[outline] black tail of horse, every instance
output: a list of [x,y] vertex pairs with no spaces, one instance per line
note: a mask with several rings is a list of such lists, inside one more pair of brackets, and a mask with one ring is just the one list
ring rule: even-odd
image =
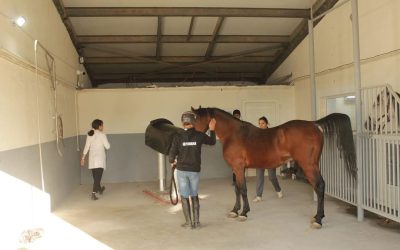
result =
[[356,157],[355,148],[352,131],[350,119],[346,114],[338,113],[334,113],[320,119],[315,122],[322,127],[324,134],[326,139],[331,140],[335,139],[341,156],[344,160],[347,168],[354,178],[357,174]]

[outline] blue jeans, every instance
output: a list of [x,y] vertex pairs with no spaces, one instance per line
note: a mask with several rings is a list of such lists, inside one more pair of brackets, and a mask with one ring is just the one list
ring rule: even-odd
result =
[[179,192],[182,198],[189,198],[189,196],[194,197],[198,195],[198,188],[200,176],[200,172],[196,172],[184,171],[176,170],[179,189]]

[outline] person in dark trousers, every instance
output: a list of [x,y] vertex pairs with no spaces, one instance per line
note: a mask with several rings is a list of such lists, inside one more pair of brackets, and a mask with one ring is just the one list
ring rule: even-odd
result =
[[[253,200],[253,202],[258,202],[262,200],[262,196],[264,187],[264,177],[265,169],[261,168],[257,168],[256,171],[256,196]],[[268,176],[276,192],[278,198],[282,198],[283,196],[283,192],[282,194],[281,188],[277,179],[276,173],[276,169],[268,169]],[[263,117],[259,118],[258,122],[261,129],[267,129],[269,124],[267,119],[264,115]]]
[[[241,120],[241,114],[240,110],[236,109],[235,109],[232,114],[234,117],[240,120]],[[234,186],[236,181],[236,177],[235,173],[232,173],[232,185]]]
[[82,157],[80,162],[82,167],[85,165],[85,158],[88,152],[90,152],[89,157],[89,163],[88,168],[91,169],[94,181],[91,199],[96,201],[98,198],[95,193],[103,194],[105,187],[101,185],[101,181],[103,172],[106,167],[106,158],[105,149],[109,150],[110,146],[106,134],[102,133],[104,126],[102,120],[96,119],[92,123],[92,127],[93,129],[88,132],[88,134]]
[[[178,185],[181,198],[183,214],[185,218],[185,223],[181,225],[184,227],[198,228],[200,227],[199,214],[200,204],[199,206],[198,187],[200,178],[201,162],[201,152],[202,144],[215,145],[216,141],[216,137],[214,132],[216,121],[212,118],[209,124],[210,136],[204,133],[199,132],[194,129],[194,125],[196,117],[193,112],[188,111],[182,114],[181,119],[184,130],[176,135],[173,139],[169,153],[169,161],[172,166],[176,166]],[[193,222],[192,220],[190,203],[189,202],[189,196],[191,199],[192,204]]]

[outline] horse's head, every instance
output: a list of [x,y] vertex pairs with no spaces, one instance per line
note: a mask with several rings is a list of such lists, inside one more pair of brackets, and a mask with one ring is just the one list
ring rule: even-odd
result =
[[381,91],[377,93],[377,98],[373,101],[372,106],[368,112],[368,116],[364,123],[364,127],[368,130],[379,134],[385,132],[383,131],[394,129],[392,122],[398,121],[399,117],[398,118],[399,110],[399,104],[395,97],[397,94],[396,92],[392,93],[388,88],[389,87],[384,87]]
[[364,121],[364,126],[367,130],[377,132],[375,133],[380,133],[381,131],[381,125],[384,125],[385,121],[386,113],[386,104],[389,97],[389,93],[387,90],[387,88],[383,88],[381,91],[376,94],[376,98],[373,102],[371,108],[370,108],[368,116],[365,122]]
[[206,132],[208,129],[209,123],[212,117],[213,111],[211,108],[202,108],[200,105],[198,109],[193,109],[195,108],[191,107],[192,112],[196,114],[196,121],[194,126],[196,130],[202,132]]

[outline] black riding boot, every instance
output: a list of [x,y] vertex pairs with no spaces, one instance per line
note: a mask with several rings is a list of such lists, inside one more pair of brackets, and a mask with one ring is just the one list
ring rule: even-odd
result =
[[191,197],[192,204],[193,218],[193,222],[192,227],[193,229],[198,228],[200,227],[199,216],[199,208],[200,210],[199,200],[198,196],[194,196],[196,197]]
[[182,209],[185,219],[186,222],[180,226],[184,227],[190,227],[192,224],[192,222],[190,208],[189,198],[183,198],[182,196],[181,201],[182,205]]

